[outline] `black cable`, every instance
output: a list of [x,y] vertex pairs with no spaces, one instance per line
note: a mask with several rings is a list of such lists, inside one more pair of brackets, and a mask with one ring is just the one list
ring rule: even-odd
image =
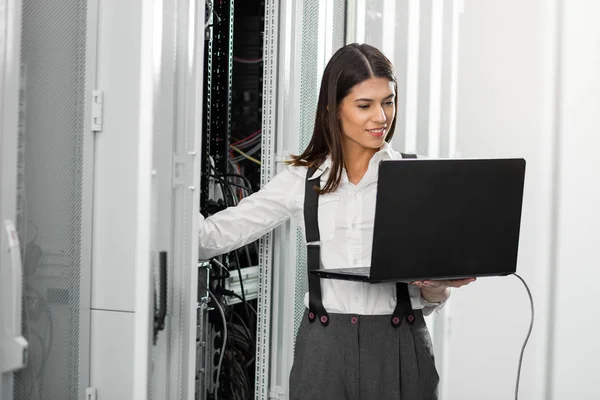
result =
[[247,344],[251,344],[252,340],[252,335],[246,324],[246,323],[240,314],[234,311],[232,313],[239,323],[237,322],[231,322],[240,333],[240,339],[245,340]]
[[[253,374],[250,368],[255,359],[255,344],[254,331],[255,321],[250,311],[256,312],[246,298],[239,253],[241,249],[237,249],[232,252],[234,258],[240,284],[241,295],[225,288],[224,277],[230,277],[230,264],[226,258],[224,264],[213,258],[215,264],[221,267],[221,274],[214,278],[221,278],[222,282],[218,283],[215,292],[221,295],[228,295],[238,298],[241,302],[249,324],[251,328],[246,325],[243,318],[228,305],[222,305],[221,310],[227,309],[229,322],[226,318],[223,323],[229,327],[229,335],[224,343],[221,355],[227,356],[221,362],[219,370],[221,374],[220,384],[214,394],[223,398],[240,399],[250,399],[253,392]],[[226,207],[237,205],[239,200],[235,188],[242,188],[242,196],[252,194],[252,186],[248,178],[238,174],[228,174],[224,177],[217,172],[215,167],[211,165],[213,174],[209,175],[220,186]],[[243,246],[247,258],[248,266],[253,265],[248,246]],[[244,184],[238,184],[234,179],[241,179]],[[233,317],[237,318],[240,323],[234,322]]]
[[[214,173],[209,175],[209,178],[212,178],[216,180],[220,183],[221,188],[223,192],[223,197],[227,196],[225,194],[224,185],[231,185],[240,187],[240,188],[248,190],[249,189],[244,186],[229,182],[223,177],[223,175],[218,172],[215,167],[211,164],[211,168],[213,172]],[[235,199],[235,195],[234,193],[234,197]],[[235,202],[234,205],[236,204]]]
[[226,188],[231,200],[231,204],[230,204],[226,201],[226,205],[229,206],[236,206],[238,203],[238,199],[232,186],[236,186],[234,185],[229,183],[224,180],[220,181],[221,186],[223,191],[223,195],[226,200],[227,197],[227,193],[226,195],[225,188]]
[[[235,177],[240,178],[245,180],[247,187],[242,185],[227,181],[217,174],[216,169],[211,164],[211,167],[215,174],[208,176],[218,181],[221,187],[225,201],[226,206],[230,206],[228,202],[225,188],[227,188],[230,194],[233,201],[233,206],[237,205],[238,201],[235,192],[231,186],[239,187],[245,190],[248,194],[252,194],[252,190],[250,181],[245,177],[241,175],[237,174],[228,174],[225,176],[231,177]],[[248,265],[248,266],[252,266],[252,261],[248,245],[243,247],[244,249]]]
[[[231,331],[233,332],[233,343],[230,342],[229,366],[232,372],[231,381],[239,392],[240,398],[244,399],[251,398],[249,393],[252,393],[254,383],[251,379],[252,373],[248,370],[248,366],[251,365],[255,357],[255,346],[252,334],[246,325],[243,318],[233,309],[230,313],[241,323],[230,322]],[[236,292],[233,296],[241,298]],[[235,385],[233,382],[235,378]]]
[[220,280],[229,278],[231,275],[228,269],[219,261],[214,258],[210,260],[212,261],[210,264],[212,269],[213,264],[215,264],[219,266],[220,271],[219,275],[213,272],[210,276],[212,280],[213,279]]
[[225,352],[226,345],[229,338],[228,337],[227,322],[225,316],[224,310],[220,303],[216,297],[209,288],[208,288],[201,282],[198,283],[203,286],[214,302],[222,318],[223,322],[223,343],[217,367],[217,373],[215,385],[215,400],[218,398],[218,393],[220,385],[220,378],[222,365]]
[[[218,395],[224,398],[240,398],[247,399],[252,391],[248,369],[255,358],[255,344],[252,332],[245,323],[243,318],[227,304],[222,304],[222,309],[227,311],[229,319],[227,323],[229,335],[221,353],[227,355],[222,363],[220,370],[224,376],[226,383],[222,379]],[[215,289],[219,295],[228,295],[238,298],[242,303],[249,322],[253,323],[253,319],[250,313],[250,309],[254,310],[250,305],[245,297],[233,291],[226,289],[221,285]],[[235,264],[241,284],[241,291],[243,282],[241,275],[241,270],[239,264]],[[220,261],[213,259],[214,263],[222,268],[227,268]],[[234,317],[238,319],[241,324],[233,322]],[[239,260],[238,252],[234,252],[234,256]],[[236,380],[235,384],[233,381],[234,377]]]
[[227,267],[216,258],[212,258],[214,259],[211,259],[211,263],[215,263],[216,264],[220,267],[221,271],[222,271],[226,272],[219,276],[214,276],[216,277],[214,278],[219,280],[219,286],[223,288],[225,287],[225,279],[229,278],[230,277],[230,273]]
[[519,359],[517,377],[515,391],[515,400],[518,400],[519,387],[522,364],[525,349],[529,339],[532,332],[534,321],[534,305],[532,295],[530,290],[527,284],[524,279],[520,276],[514,272],[514,274],[517,278],[521,280],[526,290],[529,297],[531,310],[531,318],[529,327],[528,332],[523,344],[520,355]]
[[228,181],[223,181],[223,184],[228,190],[232,200],[232,206],[237,206],[237,205],[239,202],[239,200],[236,194],[234,188],[233,190],[232,186],[241,186],[232,183],[226,182]]
[[209,175],[209,178],[212,178],[216,180],[222,185],[230,185],[238,187],[247,191],[251,190],[252,189],[248,189],[246,186],[227,181],[217,175]]
[[[219,183],[225,203],[226,207],[230,206],[229,202],[227,200],[227,194],[225,189],[225,185],[227,184],[226,180],[221,177],[218,173],[215,167],[211,164],[210,166],[214,174],[209,175],[209,178],[213,178],[214,179]],[[234,200],[232,205],[236,205],[237,201],[235,199],[235,194],[233,197]]]
[[252,262],[248,245],[247,245],[242,248],[244,250],[244,254],[246,255],[247,266],[252,266]]
[[[247,331],[240,325],[234,322],[230,319],[229,325],[231,334],[226,347],[226,363],[222,366],[223,374],[220,396],[221,394],[224,398],[237,399],[246,399],[251,398],[250,394],[253,388],[250,387],[250,378],[247,371],[244,370],[244,366],[251,348],[249,339],[246,335]],[[230,317],[235,316],[243,323],[243,319],[234,311],[230,310]]]
[[251,183],[248,178],[242,175],[238,174],[228,174],[225,176],[230,177],[238,178],[244,180],[247,185],[247,186],[249,193],[250,194],[254,193],[253,192]]

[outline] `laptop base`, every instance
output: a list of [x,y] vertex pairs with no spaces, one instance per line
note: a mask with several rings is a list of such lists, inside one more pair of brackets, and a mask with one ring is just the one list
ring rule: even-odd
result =
[[309,271],[321,278],[330,279],[353,281],[372,283],[395,282],[400,282],[409,283],[419,281],[450,280],[454,280],[484,277],[505,276],[512,274],[512,272],[483,274],[475,274],[467,276],[446,276],[424,277],[417,277],[408,279],[380,280],[373,280],[370,276],[370,267],[361,267],[359,268],[329,269],[322,269]]

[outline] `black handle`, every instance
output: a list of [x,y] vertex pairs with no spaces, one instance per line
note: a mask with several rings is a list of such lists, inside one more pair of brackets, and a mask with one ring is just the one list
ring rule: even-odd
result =
[[167,312],[167,252],[162,250],[159,254],[159,298],[158,309],[155,305],[154,324],[154,344],[156,344],[158,332],[165,329],[165,320]]

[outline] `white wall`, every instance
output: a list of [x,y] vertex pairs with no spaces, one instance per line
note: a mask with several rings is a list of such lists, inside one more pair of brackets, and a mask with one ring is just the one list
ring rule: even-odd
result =
[[[598,257],[593,251],[594,242],[598,243],[598,229],[600,217],[598,180],[593,178],[600,170],[600,162],[593,152],[600,144],[600,139],[591,133],[600,129],[599,45],[600,31],[596,25],[600,12],[600,5],[596,1],[518,0],[466,0],[460,27],[458,82],[457,149],[463,157],[524,157],[528,161],[518,271],[528,282],[535,298],[536,322],[533,335],[525,354],[520,393],[522,399],[591,399],[600,397],[600,390],[594,383],[593,370],[584,362],[600,355],[594,332],[600,325],[592,310],[595,298],[593,292],[594,278],[600,277]],[[505,399],[513,397],[519,352],[529,323],[529,304],[524,288],[515,277],[481,279],[469,287],[455,291],[452,302],[451,333],[447,340],[449,369],[444,399]]]
[[600,158],[597,153],[600,148],[600,36],[600,2],[593,0],[569,0],[565,5],[562,20],[562,54],[560,67],[559,116],[558,123],[560,135],[557,210],[556,290],[554,316],[555,326],[553,342],[550,350],[552,365],[551,383],[553,399],[600,399],[596,362],[600,356],[600,343],[597,338],[597,333],[600,328],[600,316],[594,308],[598,297],[597,283],[600,279],[600,181]]

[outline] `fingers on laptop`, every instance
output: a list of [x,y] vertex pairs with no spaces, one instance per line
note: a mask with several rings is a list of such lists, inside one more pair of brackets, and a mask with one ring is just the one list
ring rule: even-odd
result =
[[466,285],[475,281],[477,279],[474,277],[470,278],[451,280],[437,280],[427,281],[429,280],[421,281],[415,281],[410,283],[422,288],[435,288],[443,286],[448,287],[453,287],[457,288]]
[[473,277],[471,278],[455,280],[451,280],[449,281],[452,285],[454,287],[458,287],[466,285],[476,281],[477,278]]

